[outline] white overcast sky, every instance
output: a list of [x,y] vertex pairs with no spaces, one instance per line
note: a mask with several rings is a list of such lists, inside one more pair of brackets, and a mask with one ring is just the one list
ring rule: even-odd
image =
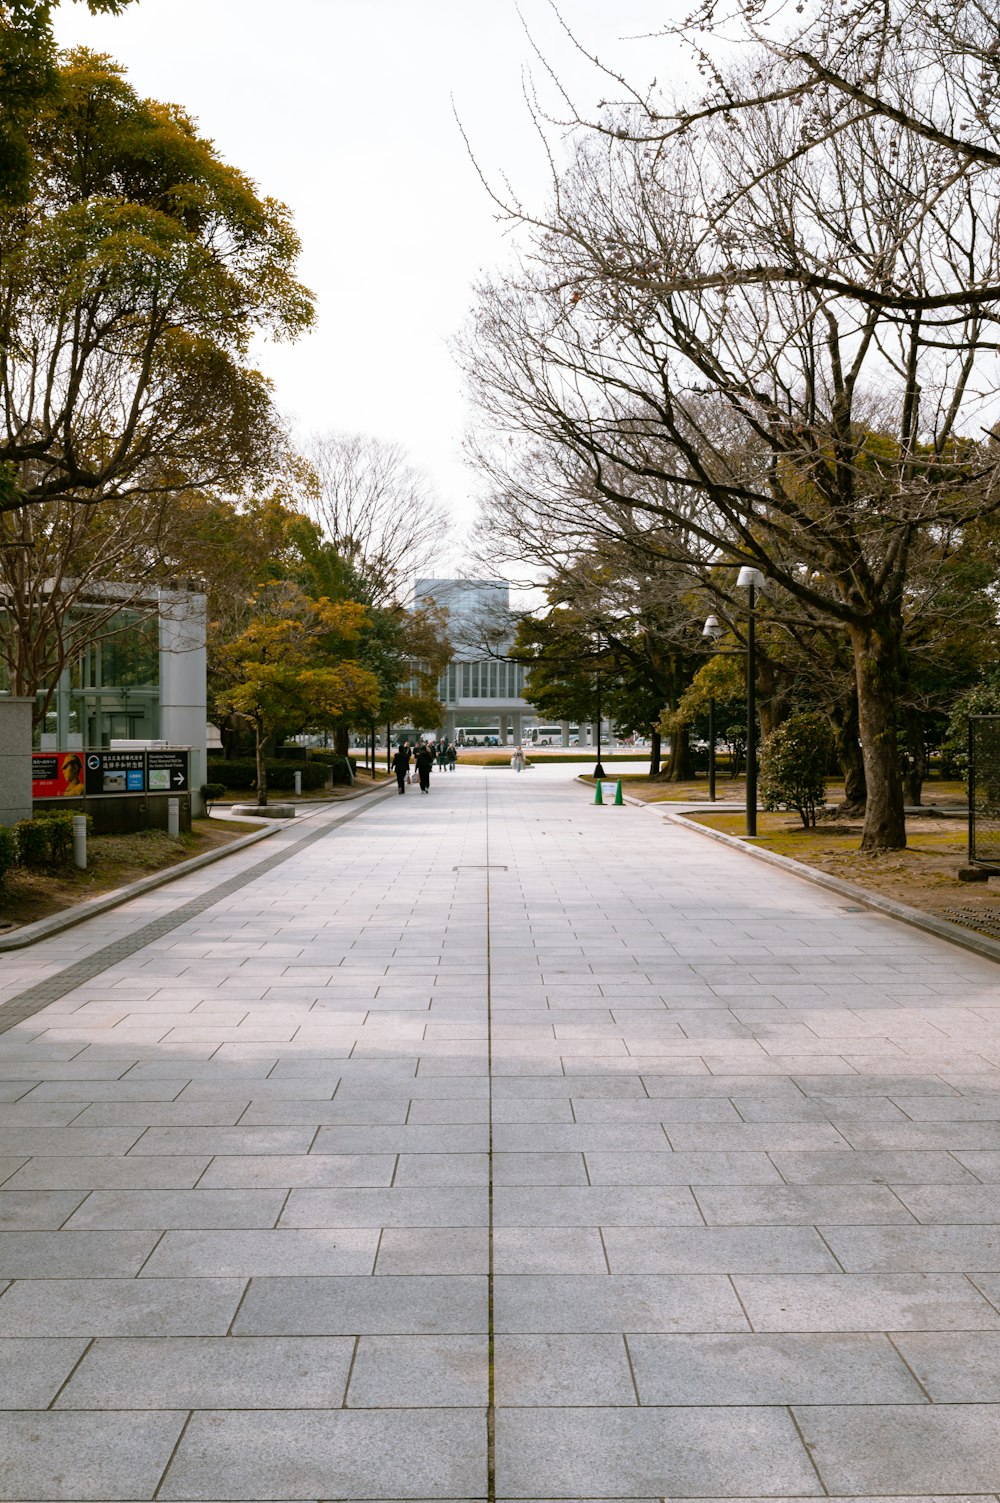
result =
[[[447,343],[464,322],[476,273],[505,259],[504,233],[471,164],[453,115],[453,102],[485,170],[506,175],[529,200],[544,198],[547,170],[522,97],[525,69],[545,82],[523,24],[585,108],[608,92],[608,84],[577,55],[543,0],[414,0],[139,0],[118,18],[91,17],[84,5],[64,3],[55,15],[61,45],[85,44],[117,58],[140,93],[182,104],[228,160],[254,178],[261,190],[290,204],[303,245],[301,276],[318,297],[316,330],[292,346],[260,348],[258,362],[275,383],[277,400],[302,435],[317,430],[361,431],[400,441],[462,524],[471,519],[475,480],[460,456],[469,409]],[[664,44],[649,40],[684,0],[562,0],[560,11],[582,44],[641,83],[665,74]]]

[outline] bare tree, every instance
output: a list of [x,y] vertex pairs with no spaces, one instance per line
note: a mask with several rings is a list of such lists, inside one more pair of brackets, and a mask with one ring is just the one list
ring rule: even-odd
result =
[[[868,796],[863,844],[868,849],[905,844],[896,712],[905,675],[903,640],[916,558],[926,578],[945,565],[957,529],[1000,504],[994,445],[983,424],[993,396],[1000,315],[1000,256],[993,228],[1000,210],[1000,181],[992,166],[891,122],[885,112],[856,111],[823,132],[802,119],[811,95],[787,94],[787,62],[764,51],[726,76],[730,110],[689,111],[683,129],[666,129],[635,104],[578,141],[569,169],[557,175],[549,212],[532,216],[515,204],[507,207],[524,232],[521,270],[483,285],[464,360],[494,442],[487,442],[498,496],[531,496],[536,513],[575,522],[575,472],[586,471],[600,510],[645,512],[665,534],[665,544],[703,568],[751,563],[777,583],[784,603],[840,629],[852,648]],[[892,64],[914,96],[923,86],[897,47]]]
[[44,724],[62,673],[87,647],[139,629],[143,620],[157,617],[157,588],[165,581],[170,557],[179,541],[182,522],[172,504],[162,497],[83,508],[65,499],[0,513],[0,663],[12,694],[36,697],[35,719]]
[[316,482],[304,502],[334,547],[355,569],[369,589],[373,605],[387,604],[408,596],[411,578],[428,572],[448,541],[450,524],[447,513],[435,497],[427,477],[411,466],[401,445],[365,435],[329,433],[314,437],[305,449]]

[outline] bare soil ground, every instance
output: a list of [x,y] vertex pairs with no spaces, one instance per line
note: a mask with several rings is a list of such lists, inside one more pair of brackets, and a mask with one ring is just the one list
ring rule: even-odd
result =
[[150,830],[118,835],[91,836],[88,842],[88,868],[82,872],[71,866],[55,873],[14,868],[0,887],[0,927],[5,932],[72,907],[206,852],[228,844],[261,826],[241,822],[195,819],[190,832],[174,840],[161,830]]

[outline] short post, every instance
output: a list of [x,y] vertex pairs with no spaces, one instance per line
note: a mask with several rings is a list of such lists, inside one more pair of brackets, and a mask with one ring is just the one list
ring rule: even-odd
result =
[[73,844],[73,855],[74,865],[81,870],[87,868],[87,819],[85,815],[76,815],[72,816]]
[[716,751],[715,700],[714,696],[710,696],[709,703],[709,730],[708,734],[709,742],[708,756],[709,800],[714,803],[716,799]]
[[167,833],[170,838],[178,838],[180,831],[180,801],[174,797],[167,800]]
[[297,769],[293,772],[294,788],[294,792],[296,796],[300,796],[302,792],[302,779],[301,770]]

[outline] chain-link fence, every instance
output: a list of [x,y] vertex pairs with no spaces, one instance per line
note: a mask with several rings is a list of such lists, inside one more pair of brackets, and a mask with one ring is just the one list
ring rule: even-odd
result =
[[1000,868],[1000,714],[969,717],[969,863]]

